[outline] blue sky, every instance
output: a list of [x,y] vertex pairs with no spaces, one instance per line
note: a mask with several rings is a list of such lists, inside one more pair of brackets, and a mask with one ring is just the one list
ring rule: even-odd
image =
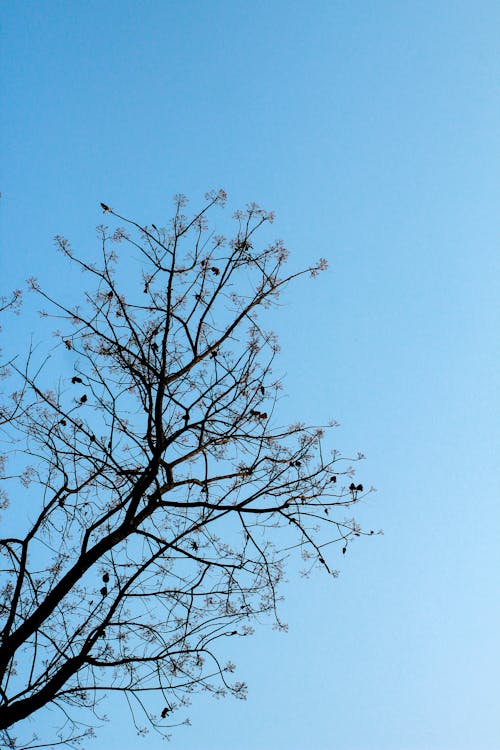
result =
[[[251,639],[228,649],[251,690],[246,703],[197,697],[191,712],[193,727],[178,729],[171,745],[179,750],[300,750],[499,750],[500,738],[498,701],[499,633],[498,360],[499,300],[498,228],[500,111],[498,94],[500,7],[496,2],[284,2],[156,2],[49,2],[4,3],[2,10],[2,275],[6,291],[30,276],[75,295],[51,238],[64,234],[84,253],[95,251],[94,226],[102,221],[101,200],[147,224],[168,218],[173,193],[186,192],[195,207],[209,188],[225,187],[232,209],[254,200],[277,212],[275,231],[291,249],[294,268],[324,255],[331,269],[314,282],[305,281],[289,291],[273,324],[282,344],[280,363],[288,392],[281,408],[288,419],[316,422],[337,417],[336,447],[367,454],[359,479],[378,488],[357,512],[366,527],[384,528],[385,535],[350,546],[337,581],[318,575],[307,581],[290,578],[282,611],[291,631],[280,635],[265,626]],[[138,739],[119,709],[91,747],[102,750],[118,740],[125,750],[147,744],[149,750],[165,746],[158,738]],[[5,333],[23,350],[38,327],[27,303],[28,322],[15,321]]]

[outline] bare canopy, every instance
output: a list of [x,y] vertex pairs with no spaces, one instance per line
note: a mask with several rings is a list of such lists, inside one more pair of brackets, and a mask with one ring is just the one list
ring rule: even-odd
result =
[[352,462],[323,446],[326,427],[281,424],[277,407],[281,386],[271,367],[278,348],[274,335],[263,328],[259,312],[273,306],[285,284],[305,273],[314,276],[327,266],[323,259],[300,272],[285,274],[286,251],[281,241],[260,245],[259,231],[274,218],[254,204],[235,215],[234,235],[229,240],[208,230],[207,213],[225,202],[224,191],[208,194],[205,206],[191,218],[184,215],[186,199],[177,197],[174,217],[166,229],[139,224],[100,204],[114,228],[100,227],[101,260],[95,264],[75,255],[66,239],[57,237],[58,248],[92,278],[92,291],[82,294],[82,304],[73,306],[54,298],[32,280],[32,287],[58,319],[57,341],[71,369],[60,377],[36,365],[32,356],[23,369],[16,360],[11,368],[17,390],[2,403],[2,437],[12,458],[6,483],[12,501],[9,509],[24,532],[0,539],[0,729],[8,746],[27,747],[15,739],[24,721],[46,706],[58,707],[61,716],[59,742],[73,741],[92,732],[99,719],[101,697],[114,691],[126,696],[138,732],[153,728],[166,734],[196,689],[245,697],[246,685],[231,678],[235,666],[223,658],[223,638],[249,635],[256,616],[269,612],[282,627],[276,607],[285,559],[296,551],[309,569],[317,565],[336,576],[329,561],[330,545],[338,541],[344,552],[351,537],[363,533],[347,511],[364,493],[362,485],[352,483]]

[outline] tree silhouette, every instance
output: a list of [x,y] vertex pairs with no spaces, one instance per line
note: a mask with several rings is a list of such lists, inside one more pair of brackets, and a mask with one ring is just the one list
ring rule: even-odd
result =
[[[46,387],[47,373],[29,360],[25,368],[13,363],[18,387],[2,408],[5,451],[14,454],[13,470],[5,480],[15,505],[17,531],[0,540],[0,725],[7,747],[28,747],[14,737],[26,719],[49,705],[62,715],[57,743],[75,742],[92,733],[104,694],[115,692],[125,695],[139,734],[152,727],[165,734],[196,689],[244,698],[247,686],[230,678],[234,665],[223,661],[223,639],[248,635],[257,616],[269,612],[281,628],[277,606],[285,559],[296,551],[310,568],[318,565],[336,576],[327,558],[332,542],[340,542],[344,553],[350,537],[364,533],[344,512],[360,498],[361,484],[352,490],[341,480],[353,477],[350,461],[322,447],[326,427],[281,426],[276,409],[281,386],[271,369],[278,348],[274,335],[263,328],[258,311],[272,307],[284,286],[304,273],[314,276],[327,265],[323,260],[301,272],[284,274],[287,252],[280,240],[257,249],[258,231],[274,217],[253,204],[235,215],[235,235],[229,240],[208,231],[207,212],[226,201],[224,191],[209,194],[203,209],[190,218],[184,215],[185,198],[177,197],[174,217],[166,229],[139,225],[101,204],[108,218],[122,225],[115,229],[99,228],[102,257],[98,266],[76,256],[67,240],[56,237],[58,248],[93,279],[94,292],[86,293],[82,306],[68,307],[31,280],[32,289],[49,303],[60,324],[59,347],[73,362],[72,370],[52,389]],[[21,488],[27,488],[29,509],[22,511]],[[131,274],[134,257],[141,268]]]

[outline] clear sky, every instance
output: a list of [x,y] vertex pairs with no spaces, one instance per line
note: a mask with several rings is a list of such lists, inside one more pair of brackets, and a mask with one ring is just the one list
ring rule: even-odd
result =
[[[8,291],[33,274],[50,288],[66,285],[63,261],[54,251],[52,236],[63,233],[83,252],[95,250],[94,226],[102,221],[99,200],[147,224],[168,219],[173,193],[185,192],[197,207],[207,189],[225,187],[232,210],[254,200],[277,212],[275,231],[290,247],[294,267],[324,255],[331,268],[315,282],[304,281],[288,294],[276,316],[288,396],[280,408],[291,420],[318,422],[337,417],[336,447],[367,454],[358,477],[379,489],[357,511],[363,525],[384,529],[385,535],[359,541],[339,563],[341,578],[290,579],[282,612],[291,632],[278,635],[266,625],[253,637],[228,649],[250,689],[247,702],[196,697],[191,713],[193,727],[176,730],[171,746],[179,750],[492,750],[500,748],[499,665],[499,572],[500,568],[498,347],[499,301],[498,229],[500,128],[499,81],[500,4],[493,1],[286,0],[222,1],[25,1],[2,3],[2,199],[2,282]],[[139,739],[120,708],[90,747],[159,748],[165,744],[153,735]],[[14,322],[6,333],[24,351],[37,322]]]

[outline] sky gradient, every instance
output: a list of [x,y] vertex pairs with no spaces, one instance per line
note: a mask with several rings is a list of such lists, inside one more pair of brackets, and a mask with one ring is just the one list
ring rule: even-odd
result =
[[[6,2],[2,8],[2,129],[1,268],[5,292],[36,275],[44,286],[79,295],[52,243],[54,234],[63,234],[83,253],[96,251],[95,225],[101,223],[100,200],[143,223],[168,221],[173,193],[186,193],[195,209],[208,189],[224,187],[230,206],[220,217],[222,231],[233,210],[253,200],[277,212],[274,230],[291,251],[292,269],[324,256],[330,260],[329,272],[291,287],[272,320],[282,347],[279,364],[285,379],[284,420],[318,423],[333,417],[340,422],[334,447],[368,456],[356,476],[379,489],[358,508],[357,518],[366,528],[383,528],[386,535],[358,541],[337,563],[342,575],[335,581],[319,574],[306,581],[290,575],[282,611],[291,631],[280,635],[264,624],[253,638],[229,645],[228,652],[250,689],[247,702],[195,697],[191,713],[193,727],[175,730],[171,747],[182,750],[499,750],[500,738],[498,685],[500,614],[498,576],[500,568],[498,342],[500,316],[498,232],[500,121],[498,88],[500,5],[494,2],[341,2],[229,2],[89,1],[71,2]],[[123,749],[165,747],[160,737],[137,738],[121,705],[89,748],[103,750],[118,741]],[[26,352],[30,336],[42,345],[29,299],[25,317],[4,326],[9,346]]]

